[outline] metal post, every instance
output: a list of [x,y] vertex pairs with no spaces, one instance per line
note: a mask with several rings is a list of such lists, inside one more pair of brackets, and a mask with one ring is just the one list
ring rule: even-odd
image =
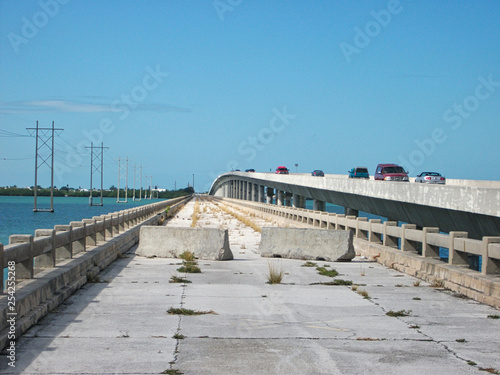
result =
[[36,147],[35,166],[35,176],[34,195],[34,207],[33,211],[35,212],[39,211],[37,209],[37,188],[38,184],[37,180],[38,170],[38,147],[39,131],[38,120],[36,123]]

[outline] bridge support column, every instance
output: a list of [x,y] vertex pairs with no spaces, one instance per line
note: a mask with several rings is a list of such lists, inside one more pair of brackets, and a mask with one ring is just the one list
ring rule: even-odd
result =
[[258,202],[263,203],[265,202],[265,187],[263,185],[259,185],[258,190]]
[[250,182],[245,182],[246,192],[245,196],[245,200],[249,200],[250,201],[252,200],[253,188],[253,184]]
[[273,202],[274,189],[272,188],[267,187],[266,203],[270,204],[274,203]]
[[313,204],[313,210],[316,211],[325,211],[326,203],[323,201],[319,201],[321,200],[314,199]]
[[345,207],[345,215],[348,216],[354,216],[358,217],[359,215],[359,210],[354,209],[347,207]]
[[252,197],[252,201],[256,202],[260,201],[258,199],[259,189],[259,185],[255,184],[253,184],[253,187],[252,192],[253,190]]
[[284,191],[278,190],[277,189],[276,196],[276,204],[279,206],[283,206],[284,202]]
[[285,193],[284,196],[285,201],[284,204],[286,206],[291,207],[292,203],[292,194],[290,193]]

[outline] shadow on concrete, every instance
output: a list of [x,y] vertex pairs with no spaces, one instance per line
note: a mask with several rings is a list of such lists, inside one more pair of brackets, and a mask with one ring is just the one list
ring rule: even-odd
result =
[[[101,281],[92,283],[88,282],[69,297],[60,305],[41,319],[26,332],[22,336],[16,343],[16,367],[14,368],[8,366],[7,350],[2,351],[0,358],[0,373],[4,374],[18,374],[23,372],[27,368],[45,352],[54,350],[50,347],[54,339],[59,338],[61,333],[71,324],[81,322],[77,317],[92,303],[97,303],[96,298],[103,290],[110,288],[109,283],[116,278],[122,277],[119,275],[136,257],[135,252],[137,245],[135,246],[118,258],[107,267],[99,273]],[[67,319],[58,319],[58,323],[64,320],[64,324],[53,325],[52,328],[57,327],[57,330],[52,330],[50,336],[43,336],[43,333],[39,335],[38,331],[43,331],[42,326],[49,325],[59,314],[64,314]],[[76,304],[71,301],[78,298],[85,292],[85,298],[89,302]],[[73,307],[71,312],[64,312],[68,305]],[[44,373],[44,369],[42,367],[39,372]],[[73,316],[73,318],[68,319],[69,316]],[[74,310],[77,305],[78,309]]]

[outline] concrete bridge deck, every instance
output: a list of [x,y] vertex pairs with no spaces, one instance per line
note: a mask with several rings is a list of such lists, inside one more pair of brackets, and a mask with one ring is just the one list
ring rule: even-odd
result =
[[[129,374],[167,373],[202,374],[419,374],[428,373],[451,374],[485,374],[484,370],[499,371],[500,319],[487,318],[500,314],[497,310],[422,282],[381,265],[358,258],[349,263],[328,263],[340,273],[339,278],[359,285],[357,291],[348,286],[310,285],[332,279],[317,274],[315,268],[303,267],[304,260],[264,259],[257,254],[259,234],[209,205],[198,222],[202,226],[212,225],[228,227],[235,260],[226,262],[200,261],[201,274],[187,274],[190,284],[169,283],[171,275],[178,275],[179,260],[137,257],[133,252],[116,261],[99,275],[102,282],[86,284],[61,306],[31,329],[17,342],[16,368],[7,367],[4,355],[0,356],[1,373],[50,374],[112,373]],[[285,271],[283,283],[278,285],[265,284],[269,262],[275,263]],[[196,316],[170,315],[166,312],[171,306],[216,313]],[[176,222],[168,225],[190,225],[193,203],[189,203],[179,214]],[[407,317],[389,317],[387,311],[412,311]],[[368,298],[362,296],[359,291],[366,291]]]

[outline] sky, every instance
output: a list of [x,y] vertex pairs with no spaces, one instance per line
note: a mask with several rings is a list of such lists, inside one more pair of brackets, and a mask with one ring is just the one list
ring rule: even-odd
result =
[[[89,188],[91,157],[88,147],[103,145],[104,187],[125,185],[125,178],[118,179],[128,158],[128,185],[138,184],[142,165],[142,186],[147,186],[145,176],[152,176],[153,185],[169,189],[185,187],[194,182],[196,191],[207,191],[216,176],[228,170],[253,168],[261,172],[274,171],[279,164],[303,174],[319,168],[330,174],[345,174],[353,166],[366,166],[373,175],[377,163],[398,163],[414,176],[424,170],[440,171],[446,178],[500,180],[500,125],[500,2],[493,0],[421,0],[331,1],[167,0],[0,0],[0,186],[30,186],[34,184],[36,138],[27,129],[36,126],[61,129],[54,138],[54,185]],[[38,168],[38,183],[50,187],[50,169],[44,164]],[[50,149],[42,147],[38,154],[46,158]],[[99,150],[95,150],[96,164],[100,162]]]

